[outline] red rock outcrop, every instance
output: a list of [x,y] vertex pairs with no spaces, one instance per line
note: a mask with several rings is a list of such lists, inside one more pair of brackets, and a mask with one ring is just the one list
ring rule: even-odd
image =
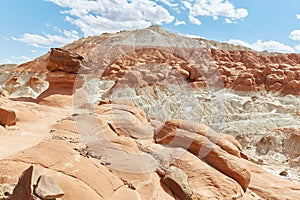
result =
[[230,199],[234,197],[242,198],[246,195],[241,188],[240,184],[235,181],[219,171],[209,165],[205,162],[200,159],[196,156],[186,151],[182,156],[174,160],[173,165],[183,170],[187,175],[190,188],[193,192],[193,199],[199,200],[202,199]]
[[11,110],[7,110],[2,108],[0,108],[0,125],[4,126],[8,126],[15,125],[17,120],[16,114],[15,112]]
[[82,83],[79,81],[79,77],[77,74],[79,70],[83,70],[84,66],[82,65],[82,61],[84,57],[74,52],[72,52],[58,48],[52,48],[50,53],[48,57],[48,61],[46,67],[49,71],[46,78],[49,83],[48,89],[44,91],[38,96],[37,100],[40,101],[49,96],[55,94],[72,95],[75,88],[80,87]]
[[[295,184],[287,179],[284,179],[265,172],[265,171],[256,165],[250,162],[247,161],[243,164],[245,165],[250,169],[252,176],[251,182],[250,182],[249,186],[249,190],[252,191],[260,197],[254,199],[272,199],[276,200],[287,199],[298,199],[300,194],[300,186],[299,184]],[[289,188],[288,190],[286,189]]]
[[113,130],[115,132],[119,135],[126,135],[138,139],[146,139],[153,138],[154,132],[153,128],[147,119],[145,113],[141,110],[136,107],[131,103],[124,102],[118,101],[112,101],[112,103],[107,104],[102,101],[100,107],[96,108],[96,112],[103,116],[107,122]]
[[[251,51],[231,50],[226,50],[202,48],[197,49],[181,47],[177,49],[165,47],[161,48],[146,48],[131,49],[125,46],[123,50],[125,53],[116,58],[110,64],[106,66],[102,78],[115,80],[130,77],[130,81],[136,84],[142,85],[155,83],[160,84],[167,78],[169,84],[175,82],[171,80],[175,77],[175,81],[179,77],[183,78],[192,83],[193,86],[198,87],[212,86],[217,87],[218,81],[223,83],[223,87],[229,88],[240,91],[256,91],[263,90],[277,92],[284,94],[299,94],[299,76],[298,72],[300,69],[300,55],[296,54],[265,54]],[[199,53],[200,50],[202,56],[195,60],[195,52]],[[159,71],[156,72],[154,66],[161,66]],[[163,73],[163,68],[169,71],[169,73]],[[148,74],[151,70],[151,75]]]
[[[30,73],[37,78],[43,75],[47,74],[46,80],[41,80],[50,82],[50,86],[46,94],[42,94],[40,99],[56,92],[67,94],[72,94],[74,84],[79,88],[81,84],[80,78],[73,75],[80,71],[80,74],[88,73],[92,76],[104,79],[125,79],[122,84],[133,83],[140,86],[152,84],[168,84],[177,83],[179,78],[195,87],[224,87],[242,91],[255,91],[264,90],[276,92],[283,94],[299,94],[300,76],[300,54],[261,53],[252,51],[242,48],[234,48],[237,46],[232,46],[232,50],[225,50],[213,48],[210,45],[191,38],[180,38],[165,31],[160,28],[151,27],[142,31],[144,31],[151,35],[151,31],[156,31],[162,38],[158,39],[163,43],[160,46],[154,42],[153,46],[144,44],[145,42],[140,36],[136,35],[137,46],[122,45],[122,40],[137,32],[122,32],[115,34],[105,34],[101,36],[85,38],[75,42],[62,48],[52,48],[51,52],[33,61],[21,65],[14,69],[8,70],[16,74],[15,78],[10,77],[6,85],[7,88],[11,88],[15,79],[17,80],[20,73]],[[106,43],[112,39],[115,41],[112,47],[108,47]],[[174,47],[170,44],[178,40],[178,46]],[[61,85],[62,90],[53,91]],[[65,75],[64,81],[60,78]],[[24,87],[22,84],[17,90]],[[37,80],[35,84],[39,84],[39,80]],[[194,46],[189,47],[192,42]],[[38,89],[36,93],[41,93]],[[77,83],[74,82],[77,77]],[[31,87],[32,84],[27,85]]]
[[59,48],[52,48],[49,56],[49,60],[47,65],[47,69],[51,72],[56,71],[62,71],[72,73],[77,73],[82,66],[82,61],[84,58],[84,57],[74,52],[72,52]]
[[216,61],[221,75],[224,75],[224,82],[226,87],[242,91],[251,91],[264,90],[283,93],[281,94],[294,94],[299,95],[299,81],[298,73],[300,69],[300,54],[290,54],[270,53],[264,54],[251,51],[226,51],[218,49],[211,49],[210,52],[211,57]]
[[[270,91],[282,94],[300,94],[300,55],[296,54],[258,53],[245,48],[235,47],[232,51],[228,45],[225,50],[214,48],[213,44],[172,34],[156,27],[131,32],[125,31],[115,34],[104,34],[100,36],[84,38],[59,49],[53,49],[45,55],[16,67],[6,67],[0,74],[0,94],[7,96],[14,95],[22,97],[13,99],[1,97],[1,107],[13,108],[19,120],[17,126],[0,129],[0,196],[4,194],[13,194],[5,184],[16,186],[20,174],[31,165],[47,176],[51,176],[64,192],[64,200],[81,199],[110,200],[129,199],[157,199],[161,200],[190,199],[196,200],[205,199],[297,199],[300,194],[300,184],[287,179],[269,174],[253,163],[249,161],[240,144],[233,136],[219,133],[203,124],[177,119],[150,119],[145,112],[129,101],[110,99],[101,100],[99,104],[88,101],[88,88],[82,87],[85,81],[94,87],[102,80],[115,80],[115,85],[101,98],[110,97],[114,89],[133,88],[138,97],[147,92],[146,97],[153,101],[159,98],[160,93],[155,90],[157,86],[182,85],[219,89],[224,87],[240,91]],[[286,136],[281,144],[287,150],[286,154],[294,158],[289,162],[295,166],[299,166],[299,135],[297,129],[280,129]],[[255,101],[256,97],[246,102],[239,99],[234,103],[240,106],[229,105],[228,109],[245,108],[237,111],[244,115],[246,107],[252,107],[255,112]],[[0,125],[14,125],[16,118],[15,113],[0,110]],[[284,114],[297,112],[293,108],[268,104],[272,117],[279,110],[287,110]],[[46,198],[62,196],[62,192],[53,196],[50,191],[44,192],[42,185],[36,188],[38,195]],[[32,196],[32,188],[27,186],[21,196]],[[250,116],[238,117],[234,115],[225,117],[241,120]],[[177,102],[168,106],[171,112],[178,106]],[[33,100],[23,101],[25,96],[31,96]],[[209,103],[211,97],[204,98],[198,97]],[[152,88],[144,91],[138,89],[147,87]],[[175,95],[176,91],[165,91]],[[144,38],[151,37],[151,43]],[[96,82],[88,82],[94,78]],[[130,43],[133,37],[135,43]],[[42,179],[43,184],[47,178]]]
[[204,160],[218,170],[230,177],[234,179],[241,185],[244,190],[246,190],[249,184],[251,179],[251,175],[248,169],[244,166],[239,164],[240,162],[239,160],[241,156],[241,149],[229,141],[222,137],[224,135],[220,135],[208,127],[204,125],[191,122],[176,120],[168,120],[165,124],[163,128],[155,135],[155,139],[157,143],[169,146],[180,147],[184,148],[188,150],[195,155]]

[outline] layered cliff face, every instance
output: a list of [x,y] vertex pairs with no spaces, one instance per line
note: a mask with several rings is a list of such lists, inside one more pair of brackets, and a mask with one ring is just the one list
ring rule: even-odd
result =
[[[169,33],[158,26],[145,29],[84,38],[64,47],[51,49],[49,53],[33,61],[17,66],[8,66],[0,68],[0,108],[6,109],[5,113],[15,113],[14,122],[0,129],[0,140],[4,147],[0,149],[0,195],[11,193],[21,172],[33,164],[39,171],[52,177],[65,193],[63,199],[109,199],[297,199],[300,194],[299,174],[300,144],[299,135],[300,107],[300,54],[290,54],[260,53],[238,46],[234,46],[203,40],[187,38]],[[4,115],[0,118],[9,119]]]

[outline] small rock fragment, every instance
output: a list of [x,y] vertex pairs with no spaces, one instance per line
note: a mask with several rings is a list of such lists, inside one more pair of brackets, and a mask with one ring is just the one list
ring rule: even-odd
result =
[[281,176],[287,176],[288,174],[288,172],[284,170],[285,171],[282,171],[278,174]]
[[64,193],[60,187],[48,176],[42,175],[39,179],[37,185],[34,192],[38,196],[42,199],[49,200],[62,197],[64,194]]
[[8,126],[15,125],[17,120],[16,115],[16,113],[14,111],[1,108],[0,109],[0,125],[4,126]]
[[12,198],[14,200],[34,200],[35,198],[34,193],[33,195],[33,190],[38,179],[38,173],[34,170],[33,166],[31,166],[23,172],[16,186],[13,191]]
[[165,185],[171,189],[171,190],[179,199],[190,200],[192,199],[192,192],[189,186],[188,179],[188,177],[184,171],[174,166],[172,166],[166,170],[166,174],[162,180]]

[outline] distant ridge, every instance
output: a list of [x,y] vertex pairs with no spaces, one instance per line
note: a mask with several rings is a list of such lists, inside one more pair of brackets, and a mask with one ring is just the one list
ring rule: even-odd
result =
[[[98,36],[91,36],[84,38],[78,40],[64,46],[63,48],[68,49],[72,49],[82,45],[82,43],[91,44],[99,44],[106,39],[113,38],[117,40],[121,39],[123,37],[129,36],[139,38],[140,36],[155,35],[159,34],[163,37],[166,37],[174,40],[175,45],[181,44],[183,40],[186,47],[197,47],[214,48],[224,50],[230,50],[251,51],[255,51],[249,48],[239,45],[230,44],[228,43],[215,41],[213,40],[209,40],[202,38],[196,38],[188,37],[169,32],[162,27],[157,25],[143,29],[131,30],[126,30],[115,33],[104,33]],[[151,43],[151,45],[155,45],[155,43]],[[172,44],[167,44],[170,45]]]

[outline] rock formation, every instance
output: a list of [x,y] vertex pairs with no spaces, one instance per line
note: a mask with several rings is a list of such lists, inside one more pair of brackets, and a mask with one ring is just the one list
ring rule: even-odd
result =
[[[162,200],[183,199],[272,199],[277,200],[286,199],[297,200],[300,195],[299,161],[300,157],[299,123],[300,117],[299,78],[300,55],[255,52],[247,48],[198,39],[187,38],[167,32],[160,27],[154,26],[145,29],[108,34],[93,37],[83,38],[61,48],[54,48],[48,53],[32,61],[16,66],[0,66],[0,184],[0,199],[91,199],[95,200],[116,199],[158,199]],[[36,170],[44,175],[37,175]]]
[[1,108],[0,109],[0,125],[5,126],[10,126],[15,125],[17,120],[16,113],[12,110],[8,110]]
[[49,60],[47,65],[47,69],[51,72],[56,71],[63,71],[71,73],[77,73],[82,66],[82,61],[84,58],[84,57],[76,53],[70,52],[66,50],[58,48],[52,48],[49,56]]
[[17,184],[14,189],[12,194],[8,197],[9,199],[18,200],[30,200],[39,199],[43,200],[60,198],[64,195],[63,191],[56,185],[50,177],[42,175],[43,176],[39,176],[38,171],[34,170],[33,166],[31,166],[23,172]]
[[64,194],[64,193],[49,176],[40,176],[38,180],[37,185],[34,192],[35,192],[36,195],[42,199],[54,199],[62,197]]
[[[240,161],[235,157],[240,158],[241,156],[241,149],[240,149],[232,143],[224,138],[223,136],[216,133],[208,127],[202,124],[199,124],[182,121],[174,120],[176,121],[171,120],[166,122],[163,128],[156,134],[155,138],[157,143],[166,145],[170,146],[181,147],[188,150],[195,155],[199,157],[212,166],[223,173],[237,181],[245,191],[250,183],[251,175],[248,169],[242,165],[240,165]],[[234,143],[238,143],[235,140]]]

